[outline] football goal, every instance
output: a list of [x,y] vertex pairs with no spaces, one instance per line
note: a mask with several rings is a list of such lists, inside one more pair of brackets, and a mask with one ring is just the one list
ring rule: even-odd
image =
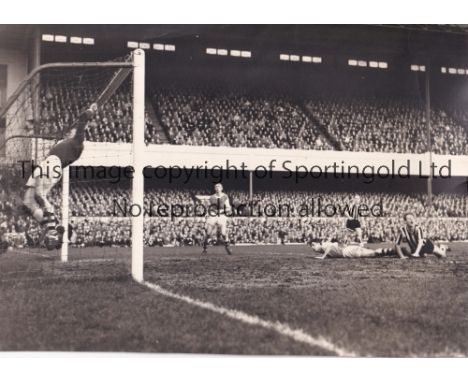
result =
[[[130,184],[131,204],[143,206],[144,190],[144,179],[143,175],[145,139],[145,55],[143,50],[137,49],[126,57],[106,62],[82,62],[48,63],[35,68],[19,85],[0,112],[0,122],[3,126],[0,142],[0,158],[2,182],[8,179],[12,190],[21,190],[36,166],[48,157],[50,150],[61,141],[70,137],[76,124],[93,103],[97,105],[97,112],[88,122],[85,130],[84,149],[78,160],[63,169],[60,182],[50,191],[50,202],[55,205],[56,215],[65,230],[60,250],[61,261],[68,261],[71,233],[69,227],[71,197],[70,190],[70,174],[73,166],[89,167],[114,165],[132,168],[133,175]],[[143,281],[143,251],[144,239],[143,214],[131,218],[131,238],[127,238],[131,247],[131,274],[136,281]],[[34,243],[34,234],[40,235],[40,228],[28,230],[28,239]]]

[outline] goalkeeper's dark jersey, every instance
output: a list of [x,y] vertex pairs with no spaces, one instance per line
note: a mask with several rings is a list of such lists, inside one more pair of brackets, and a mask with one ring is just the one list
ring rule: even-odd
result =
[[80,158],[84,148],[83,144],[85,136],[85,130],[89,117],[88,113],[82,113],[79,117],[75,123],[71,128],[76,128],[75,135],[71,138],[66,139],[58,143],[49,151],[49,155],[55,155],[59,158],[63,169],[73,163]]
[[61,160],[62,169],[68,166],[80,158],[84,148],[83,141],[76,137],[63,140],[50,149],[49,155],[55,155]]

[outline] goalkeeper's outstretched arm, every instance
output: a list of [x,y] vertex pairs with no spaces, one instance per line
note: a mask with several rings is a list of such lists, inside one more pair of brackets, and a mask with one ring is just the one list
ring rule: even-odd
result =
[[81,142],[83,142],[85,138],[85,130],[88,123],[94,116],[97,111],[97,103],[92,103],[89,108],[79,116],[77,120],[72,124],[71,129],[76,129],[74,136],[74,138],[80,141]]

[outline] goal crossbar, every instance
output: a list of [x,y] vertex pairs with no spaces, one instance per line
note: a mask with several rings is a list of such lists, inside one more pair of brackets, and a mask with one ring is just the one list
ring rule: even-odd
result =
[[69,69],[78,68],[95,68],[99,67],[114,68],[133,68],[134,65],[133,62],[84,62],[80,63],[50,63],[41,65],[32,70],[20,83],[17,88],[14,92],[8,99],[4,107],[0,111],[0,119],[4,117],[6,113],[33,78],[39,73],[47,69],[61,68],[71,68]]

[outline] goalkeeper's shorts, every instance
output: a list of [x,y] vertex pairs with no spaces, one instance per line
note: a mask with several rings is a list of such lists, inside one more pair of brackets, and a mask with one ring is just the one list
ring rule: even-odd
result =
[[59,182],[62,176],[62,165],[60,159],[55,155],[51,155],[46,158],[41,164],[34,169],[33,174],[29,178],[26,184],[27,187],[35,188],[36,194],[42,197],[46,197],[54,186]]

